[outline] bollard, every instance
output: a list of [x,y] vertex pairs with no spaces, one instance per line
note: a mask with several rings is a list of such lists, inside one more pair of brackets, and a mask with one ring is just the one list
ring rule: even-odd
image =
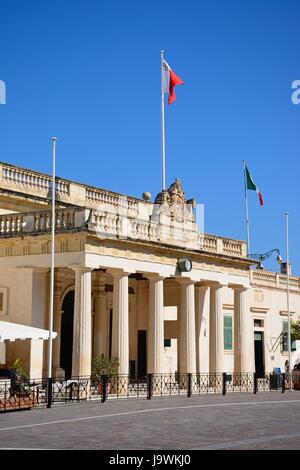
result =
[[254,382],[254,386],[253,393],[256,394],[257,394],[258,388],[257,374],[255,371],[253,378]]
[[152,397],[153,379],[153,374],[148,374],[147,381],[147,398],[149,401]]
[[285,373],[282,373],[282,393],[285,393],[285,382],[286,378],[285,377]]
[[223,373],[222,376],[222,395],[226,395],[226,378],[227,374],[225,373]]
[[192,395],[192,374],[190,373],[188,373],[187,376],[188,383],[186,384],[188,385],[187,390],[187,397],[191,397]]
[[102,403],[106,403],[105,402],[107,399],[107,383],[108,383],[107,379],[107,375],[102,375],[100,379],[102,384]]
[[52,398],[52,378],[48,378],[47,383],[47,408],[51,408]]

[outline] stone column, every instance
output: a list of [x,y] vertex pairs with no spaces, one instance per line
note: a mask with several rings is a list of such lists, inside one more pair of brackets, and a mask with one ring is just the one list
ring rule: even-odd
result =
[[179,361],[180,365],[179,369],[180,373],[196,373],[196,360],[195,325],[195,296],[194,283],[189,279],[181,280],[181,298],[180,321],[180,348],[179,355],[180,353]]
[[210,304],[211,302],[210,311],[210,373],[223,373],[224,342],[224,331],[223,308],[223,292],[224,286],[220,285],[216,285],[210,287]]
[[53,349],[52,372],[52,376],[56,378],[64,377],[64,371],[60,367],[60,357],[61,335],[61,306],[62,284],[60,281],[56,280],[54,286],[54,291],[53,314],[53,331],[57,333],[57,337],[53,341]]
[[76,267],[72,266],[75,272],[75,291],[74,314],[73,341],[72,374],[72,376],[90,376],[91,372],[91,269],[86,267]]
[[250,310],[247,305],[247,289],[242,287],[234,287],[234,365],[235,372],[246,372],[250,373],[254,372],[254,345],[253,330],[252,317],[250,313]]
[[147,373],[159,374],[164,372],[164,314],[163,277],[155,276],[149,277],[149,314],[148,318],[147,347]]
[[106,305],[105,284],[106,283],[102,282],[94,288],[95,300],[94,323],[94,338],[93,336],[94,344],[94,356],[100,356],[103,354],[105,357],[108,356],[108,347],[107,343],[108,335],[108,322]]
[[210,287],[202,285],[195,288],[195,301],[196,309],[195,307],[196,317],[196,368],[198,373],[209,373],[209,331],[210,309]]
[[129,375],[129,324],[128,301],[128,273],[120,272],[114,273],[113,274],[113,310],[112,333],[112,356],[119,358],[119,375]]

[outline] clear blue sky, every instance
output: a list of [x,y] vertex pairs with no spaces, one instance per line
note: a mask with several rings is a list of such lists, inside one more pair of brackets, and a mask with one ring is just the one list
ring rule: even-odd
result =
[[[177,177],[181,179],[187,196],[205,204],[205,231],[245,240],[242,159],[246,160],[254,180],[263,194],[265,206],[260,208],[255,192],[249,192],[252,252],[264,253],[274,248],[284,249],[284,211],[289,209],[291,257],[294,273],[300,274],[300,253],[298,249],[300,230],[299,206],[300,106],[291,105],[291,82],[300,78],[300,3],[292,0],[272,0],[164,1],[30,0],[26,1],[0,0],[0,33],[1,55],[0,79],[7,84],[7,105],[0,105],[0,160],[46,172],[51,172],[50,136],[57,135],[57,171],[60,176],[136,196],[148,189],[154,196],[160,189],[160,48],[166,49],[166,59],[186,84],[177,88],[177,99],[166,111],[167,185]],[[265,265],[275,269],[275,262]]]

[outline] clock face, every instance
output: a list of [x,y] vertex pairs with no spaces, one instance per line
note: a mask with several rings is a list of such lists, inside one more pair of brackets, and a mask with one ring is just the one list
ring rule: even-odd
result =
[[185,261],[185,268],[187,272],[191,271],[192,267],[192,263],[191,260],[187,259]]

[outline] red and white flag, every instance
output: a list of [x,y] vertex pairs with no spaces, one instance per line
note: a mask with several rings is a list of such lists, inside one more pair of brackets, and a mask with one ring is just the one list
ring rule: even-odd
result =
[[162,89],[163,93],[167,93],[169,94],[168,99],[168,103],[169,105],[175,100],[176,96],[174,92],[174,87],[177,85],[181,85],[184,83],[174,72],[170,67],[167,62],[163,59],[162,62]]

